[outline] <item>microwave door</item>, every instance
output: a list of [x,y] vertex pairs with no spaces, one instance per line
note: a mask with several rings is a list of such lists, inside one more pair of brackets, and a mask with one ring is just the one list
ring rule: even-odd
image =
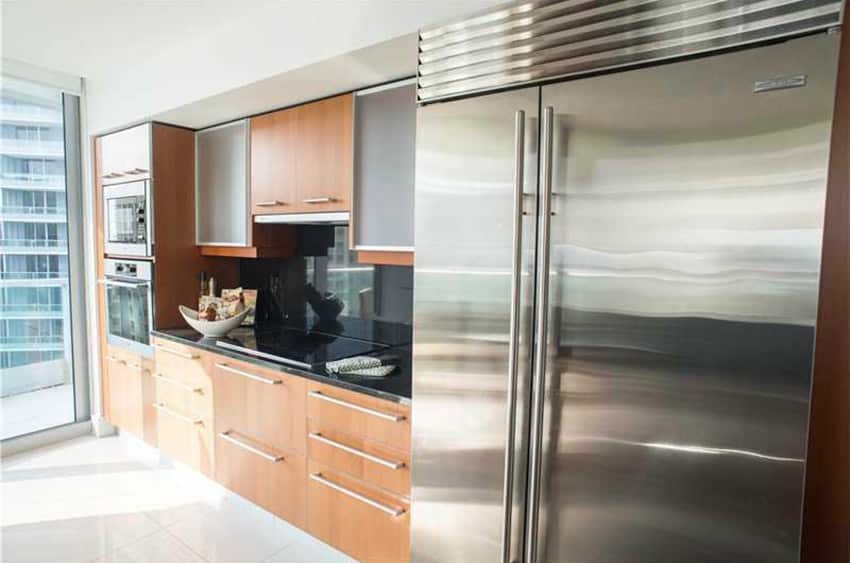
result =
[[105,246],[107,254],[139,256],[147,256],[151,255],[150,227],[147,182],[135,182],[126,184],[104,187],[104,204]]

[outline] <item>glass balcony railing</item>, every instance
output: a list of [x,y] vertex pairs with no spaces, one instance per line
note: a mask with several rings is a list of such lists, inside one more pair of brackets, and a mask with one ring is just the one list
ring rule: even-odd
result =
[[66,247],[67,241],[63,240],[45,239],[28,239],[6,238],[0,238],[0,247],[36,248],[55,248]]
[[58,110],[31,105],[7,104],[0,104],[0,121],[11,123],[23,124],[46,125],[56,125],[58,128],[62,126],[63,119],[61,114]]
[[60,174],[23,173],[5,172],[0,174],[0,188],[51,191],[65,191],[65,176]]
[[67,211],[65,207],[47,206],[0,206],[0,215],[28,215],[41,216],[46,215],[50,216],[57,215],[65,215]]
[[0,336],[0,351],[7,352],[41,351],[58,350],[64,350],[64,340],[62,336],[26,336],[22,337],[16,336]]
[[67,279],[68,275],[67,272],[49,271],[9,271],[5,272],[0,272],[0,280],[36,280],[41,279],[62,280]]
[[64,159],[64,141],[58,141],[35,139],[15,139],[0,138],[0,154],[17,157],[41,157],[53,159]]

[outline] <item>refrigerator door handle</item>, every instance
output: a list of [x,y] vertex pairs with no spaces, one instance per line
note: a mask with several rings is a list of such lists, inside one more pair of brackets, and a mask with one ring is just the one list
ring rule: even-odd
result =
[[515,429],[517,404],[517,386],[519,358],[519,343],[520,303],[522,283],[522,231],[525,155],[525,112],[520,110],[515,113],[515,150],[513,196],[511,301],[509,335],[508,380],[507,392],[506,441],[503,494],[502,563],[510,563],[514,478]]
[[553,106],[544,108],[542,118],[542,136],[540,179],[541,187],[541,197],[538,224],[539,235],[538,244],[538,263],[536,285],[535,320],[534,367],[532,388],[530,441],[526,537],[525,546],[525,563],[535,563],[537,559],[538,526],[540,503],[540,492],[543,422],[543,416],[546,392],[544,387],[546,370],[550,264],[552,179],[553,137]]

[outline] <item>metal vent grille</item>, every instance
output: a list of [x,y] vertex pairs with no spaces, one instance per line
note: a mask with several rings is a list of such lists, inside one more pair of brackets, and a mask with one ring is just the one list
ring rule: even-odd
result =
[[678,57],[828,29],[841,24],[843,0],[602,0],[552,0],[523,2],[501,7],[458,22],[419,31],[418,99],[423,103],[548,79]]

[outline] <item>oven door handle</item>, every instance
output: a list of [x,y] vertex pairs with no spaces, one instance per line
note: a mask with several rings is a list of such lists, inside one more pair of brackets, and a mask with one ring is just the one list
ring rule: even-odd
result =
[[102,279],[97,282],[104,285],[111,286],[122,287],[135,289],[137,288],[150,286],[150,281],[130,282],[107,279]]

